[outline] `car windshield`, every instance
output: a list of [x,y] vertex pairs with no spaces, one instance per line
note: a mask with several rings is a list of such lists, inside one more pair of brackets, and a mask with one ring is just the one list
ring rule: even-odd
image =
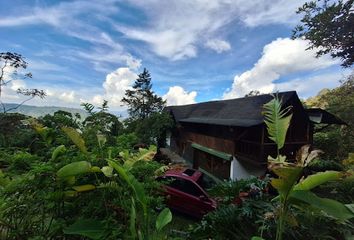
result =
[[207,175],[203,173],[202,173],[201,177],[197,180],[197,182],[204,190],[209,191],[212,187],[216,185],[216,181]]

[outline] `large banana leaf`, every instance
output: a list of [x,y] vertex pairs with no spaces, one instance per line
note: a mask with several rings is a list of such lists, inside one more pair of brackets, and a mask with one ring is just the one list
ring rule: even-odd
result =
[[90,191],[96,189],[96,186],[91,184],[87,184],[83,185],[75,186],[71,187],[76,191],[79,192],[83,192]]
[[131,207],[129,223],[129,227],[130,233],[131,234],[130,238],[134,240],[137,236],[136,225],[136,208],[134,199],[132,196],[131,201],[132,199]]
[[273,168],[272,171],[280,178],[273,178],[271,181],[271,185],[278,190],[280,194],[284,196],[288,194],[288,193],[296,183],[300,177],[302,172],[302,168],[294,166],[288,167],[282,166],[284,167]]
[[81,137],[80,133],[75,130],[74,128],[68,127],[62,127],[62,131],[64,131],[64,132],[72,141],[79,149],[81,152],[86,154],[88,153],[87,150],[84,139]]
[[63,230],[64,233],[67,234],[75,235],[79,235],[93,239],[95,240],[104,239],[105,235],[106,235],[105,231],[105,227],[103,223],[100,221],[93,219],[80,219],[75,222],[75,223],[68,227]]
[[91,172],[91,165],[89,162],[85,161],[81,161],[77,162],[74,162],[66,165],[57,171],[57,176],[61,178],[66,178],[72,176],[74,176],[86,173]]
[[276,95],[272,100],[267,103],[263,105],[263,114],[265,118],[264,121],[267,127],[267,131],[270,139],[276,143],[279,150],[284,146],[286,135],[292,116],[290,113],[289,115],[290,107],[282,109],[282,104],[281,99],[280,101]]
[[329,215],[330,215],[340,220],[346,220],[354,217],[354,213],[345,205],[337,201],[331,199],[325,198],[321,198],[317,196],[313,193],[309,191],[301,191],[297,190],[299,191],[292,191],[290,195],[290,198],[296,199],[308,204],[325,212]]
[[66,152],[66,148],[65,145],[61,145],[59,146],[53,151],[51,159],[52,161],[56,160],[57,157],[65,153]]
[[156,223],[156,230],[159,231],[165,226],[172,221],[172,215],[171,211],[167,208],[166,208],[162,211],[161,211],[157,218]]
[[326,171],[324,172],[319,172],[315,174],[309,176],[295,186],[294,185],[294,190],[310,190],[320,185],[329,181],[332,181],[340,179],[343,175],[344,174],[336,171]]
[[124,169],[120,164],[114,161],[110,160],[108,160],[109,165],[115,169],[123,180],[130,186],[134,193],[136,198],[141,204],[145,215],[147,212],[147,199],[145,193],[145,191],[141,183],[137,181],[135,177]]

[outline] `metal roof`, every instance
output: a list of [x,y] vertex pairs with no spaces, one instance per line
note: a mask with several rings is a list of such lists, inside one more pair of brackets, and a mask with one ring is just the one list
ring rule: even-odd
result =
[[311,121],[316,124],[322,124],[320,123],[327,124],[331,124],[348,125],[345,122],[336,116],[322,109],[318,108],[313,108],[309,109],[306,109],[307,112]]
[[[173,115],[176,121],[176,122],[187,123],[196,123],[218,125],[248,127],[258,125],[263,123],[263,117],[262,113],[263,105],[268,102],[274,97],[270,94],[261,95],[241,98],[227,100],[213,101],[180,106],[169,106],[164,109],[170,111]],[[289,100],[300,101],[295,91],[290,91],[288,92],[283,92],[277,93],[279,98],[282,99],[283,103],[285,106],[289,105]]]

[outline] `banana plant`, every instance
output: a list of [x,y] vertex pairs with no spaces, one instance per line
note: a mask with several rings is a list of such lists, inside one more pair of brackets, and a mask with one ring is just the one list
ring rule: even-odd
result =
[[[354,217],[354,204],[343,204],[335,200],[324,198],[320,198],[310,191],[314,188],[329,181],[339,180],[347,175],[346,173],[331,171],[320,172],[303,178],[303,170],[311,161],[317,157],[320,151],[310,151],[310,145],[305,145],[299,150],[297,154],[295,163],[288,162],[285,156],[280,155],[279,151],[284,145],[288,128],[289,128],[292,116],[291,112],[291,107],[283,108],[282,102],[277,95],[272,100],[264,105],[263,111],[264,121],[267,127],[269,138],[276,143],[278,153],[276,158],[268,157],[268,168],[279,177],[271,179],[271,185],[278,190],[279,195],[273,201],[279,201],[279,207],[277,225],[276,240],[281,240],[285,229],[285,222],[289,217],[289,209],[291,205],[306,209],[310,211],[313,208],[320,210],[325,214],[343,221],[347,220]],[[262,239],[259,236],[252,239]]]
[[[130,233],[128,237],[131,239],[147,240],[156,239],[162,230],[172,219],[172,215],[169,209],[165,208],[157,217],[155,223],[155,230],[150,230],[150,211],[147,199],[143,185],[128,171],[132,166],[126,164],[123,166],[119,163],[111,158],[109,153],[108,155],[107,166],[102,167],[101,169],[95,166],[91,166],[90,162],[84,161],[74,162],[66,165],[57,171],[58,178],[64,180],[71,190],[65,192],[67,196],[75,196],[81,192],[91,191],[103,187],[89,184],[74,186],[77,177],[85,174],[96,173],[101,173],[109,179],[109,182],[114,181],[113,169],[117,172],[119,176],[133,192],[131,199],[131,205],[129,229]],[[67,234],[77,234],[88,237],[92,239],[99,239],[104,235],[102,226],[90,232],[87,226],[95,225],[96,220],[90,219],[84,219],[75,223],[65,230]],[[63,127],[62,129],[79,149],[83,153],[87,155],[89,154],[86,148],[85,143],[80,134],[74,128]],[[152,147],[147,150],[139,149],[139,153],[135,156],[132,162],[141,161],[149,161],[155,153]],[[54,159],[66,149],[60,146],[52,153]],[[100,148],[104,143],[104,137],[98,136],[99,143],[101,139]],[[127,155],[124,163],[129,162],[129,155]]]
[[[163,228],[165,226],[172,221],[172,215],[169,209],[167,208],[160,212],[155,222],[155,231],[150,231],[150,223],[149,208],[147,198],[142,184],[131,174],[122,166],[117,162],[113,160],[108,160],[109,166],[116,170],[123,181],[125,181],[132,191],[133,193],[131,203],[130,222],[129,226],[130,234],[129,238],[135,240],[135,239],[144,240],[156,239],[159,233]],[[139,208],[142,210],[142,220],[140,225],[137,220]],[[135,204],[138,203],[139,207]]]

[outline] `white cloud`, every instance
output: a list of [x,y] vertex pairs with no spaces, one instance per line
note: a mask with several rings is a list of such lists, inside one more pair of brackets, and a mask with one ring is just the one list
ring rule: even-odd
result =
[[78,101],[78,97],[75,91],[73,90],[60,90],[49,88],[48,88],[43,91],[45,91],[47,95],[46,97],[46,101],[52,102],[54,103],[59,101],[67,103],[77,103]]
[[167,101],[167,105],[177,105],[192,104],[196,102],[195,99],[197,95],[197,92],[195,91],[188,92],[183,89],[182,87],[178,86],[172,86],[174,87],[170,87],[169,90],[162,98]]
[[82,97],[80,100],[82,102],[89,102],[95,105],[101,105],[105,99],[109,102],[109,106],[115,109],[123,109],[121,100],[124,96],[126,90],[131,89],[134,82],[137,78],[137,74],[130,69],[131,68],[123,67],[117,69],[111,73],[107,74],[106,78],[102,85],[104,92],[103,94],[97,94],[90,98],[89,96]]
[[324,73],[326,74],[321,74],[314,76],[303,78],[299,78],[293,79],[289,81],[280,83],[276,85],[276,90],[283,91],[296,90],[301,98],[307,98],[315,95],[321,90],[325,88],[331,89],[339,86],[340,84],[339,80],[344,79],[344,75],[341,73]]
[[137,74],[132,71],[128,68],[119,68],[113,72],[109,73],[106,77],[106,79],[103,85],[105,92],[104,98],[109,101],[112,105],[113,106],[118,106],[122,105],[121,100],[124,96],[126,90],[130,89],[134,82],[137,78]]
[[26,88],[26,84],[24,80],[12,80],[10,83],[11,87],[10,85],[11,90],[16,91],[21,88]]
[[[252,1],[244,0],[216,0],[206,2],[202,0],[173,0],[169,1],[147,0],[143,1],[139,0],[130,0],[131,3],[143,10],[147,17],[147,25],[142,28],[137,27],[116,25],[116,29],[130,38],[143,41],[150,45],[153,52],[158,55],[173,60],[178,60],[197,56],[198,51],[198,47],[206,45],[218,52],[220,52],[230,49],[229,44],[225,41],[219,40],[216,42],[208,39],[216,39],[220,38],[230,23],[240,23],[250,27],[272,24],[293,24],[297,22],[296,11],[306,0],[296,1],[280,0],[270,1],[256,0]],[[209,40],[209,43],[204,44]]]
[[[87,42],[91,44],[88,50],[66,47],[65,51],[60,53],[60,56],[70,58],[70,56],[79,57],[86,60],[90,60],[94,67],[98,71],[103,71],[107,72],[108,67],[103,66],[107,63],[122,63],[126,64],[133,69],[140,68],[141,60],[135,58],[125,50],[123,46],[98,26],[91,23],[94,21],[104,22],[108,25],[111,20],[110,17],[119,13],[118,0],[105,0],[103,4],[101,0],[91,0],[89,1],[80,0],[76,1],[61,2],[57,4],[47,5],[38,3],[33,7],[19,8],[17,16],[3,16],[0,20],[0,27],[12,27],[32,25],[48,25],[52,27],[56,30],[64,34]],[[59,70],[58,66],[51,63],[45,63],[40,65],[33,64],[31,68],[50,69]]]
[[211,39],[206,42],[205,46],[217,52],[217,53],[221,53],[225,51],[227,51],[231,49],[230,43],[226,41],[218,39]]
[[293,73],[299,73],[307,71],[313,71],[331,66],[338,62],[328,56],[324,56],[320,58],[316,58],[315,55],[316,50],[305,50],[308,46],[308,42],[300,39],[292,40],[288,38],[279,38],[264,47],[263,50],[262,57],[257,62],[252,69],[246,71],[240,75],[235,76],[231,89],[225,92],[223,96],[224,99],[239,97],[243,96],[253,90],[257,90],[263,93],[267,93],[275,91],[278,85],[274,81]]

